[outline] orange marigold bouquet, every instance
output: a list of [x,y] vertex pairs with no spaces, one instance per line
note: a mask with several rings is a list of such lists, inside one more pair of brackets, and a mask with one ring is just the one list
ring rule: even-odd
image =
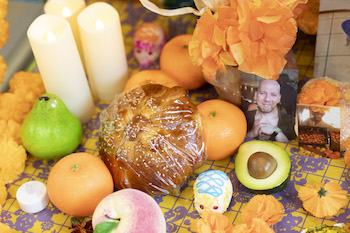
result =
[[216,72],[220,70],[226,74],[226,66],[233,66],[244,72],[251,73],[266,79],[278,79],[281,72],[287,62],[285,56],[295,43],[297,31],[296,17],[302,13],[308,0],[194,0],[197,9],[187,7],[176,9],[161,9],[155,4],[148,0],[139,0],[145,8],[164,16],[172,16],[192,13],[200,17],[197,22],[192,41],[189,45],[189,50],[192,62],[197,65],[202,67],[203,72],[206,77],[211,80],[215,79]]
[[281,72],[287,62],[285,56],[295,43],[297,31],[296,16],[294,11],[299,4],[305,4],[308,0],[228,0],[225,5],[221,4],[215,12],[208,8],[198,20],[193,36],[193,40],[189,43],[189,50],[193,63],[202,67],[204,75],[208,78],[213,80],[218,69],[223,72],[227,72],[225,66],[235,66],[241,71],[254,74],[266,79],[278,79]]

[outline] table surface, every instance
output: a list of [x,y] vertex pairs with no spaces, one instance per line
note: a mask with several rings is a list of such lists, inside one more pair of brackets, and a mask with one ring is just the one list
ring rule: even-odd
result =
[[[304,211],[301,202],[297,196],[297,190],[308,183],[329,181],[333,180],[340,184],[344,190],[350,190],[350,175],[349,170],[345,165],[343,158],[336,160],[310,157],[298,154],[298,145],[294,143],[285,144],[277,143],[290,153],[292,164],[291,180],[285,190],[274,195],[283,205],[285,209],[283,220],[273,226],[274,232],[299,232],[308,227],[312,227],[322,224],[333,224],[339,222],[346,222],[350,211],[349,205],[340,210],[336,216],[324,219],[315,218]],[[216,161],[208,161],[199,169],[195,171],[182,188],[180,195],[162,195],[153,197],[161,207],[167,222],[167,232],[189,232],[191,221],[199,217],[193,205],[193,184],[198,174],[208,169],[223,170],[230,178],[234,188],[234,192],[230,206],[225,214],[233,224],[241,223],[241,211],[254,195],[239,183],[234,172],[234,155],[227,159]],[[71,232],[68,228],[71,224],[70,220],[71,216],[64,214],[50,203],[44,210],[36,214],[29,214],[21,211],[15,197],[18,187],[27,181],[36,180],[46,183],[50,171],[56,160],[39,160],[29,155],[26,164],[25,172],[14,183],[7,185],[8,197],[1,214],[2,221],[18,232]],[[145,9],[140,5],[134,2],[120,1],[108,1],[118,9],[121,19],[126,51],[129,63],[130,75],[140,70],[139,65],[132,54],[133,44],[133,31],[144,22],[158,21],[165,29],[169,38],[186,33],[192,33],[197,18],[191,15],[172,17],[159,16]],[[314,44],[309,40],[311,36],[304,36],[297,41],[293,49],[298,65],[300,81],[313,77]],[[91,153],[98,156],[99,113],[109,105],[105,102],[98,102],[96,111],[91,121],[84,125],[84,133],[82,142],[77,151]],[[198,89],[190,92],[190,98],[196,104],[205,100],[219,97],[213,87],[208,84]],[[160,67],[156,64],[147,69],[155,69]],[[85,221],[91,220],[91,215],[81,220]]]

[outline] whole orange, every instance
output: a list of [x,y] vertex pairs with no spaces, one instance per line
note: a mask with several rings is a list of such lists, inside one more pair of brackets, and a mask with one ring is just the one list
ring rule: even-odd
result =
[[124,92],[127,91],[131,90],[142,85],[149,84],[160,84],[164,86],[170,87],[179,86],[178,82],[173,78],[172,77],[161,70],[143,70],[136,73],[129,78],[124,88]]
[[166,43],[162,50],[160,57],[160,69],[164,71],[173,77],[174,77],[177,82],[187,89],[192,90],[200,87],[207,82],[203,77],[202,70],[200,66],[195,66],[191,61],[189,53],[188,45],[192,38],[192,35],[188,34],[183,34],[173,38]]
[[234,154],[245,139],[247,128],[247,123],[246,118],[242,110],[238,107],[228,102],[217,99],[211,99],[203,102],[197,105],[197,109],[203,121],[204,126],[205,142],[208,158],[210,160],[219,160],[230,156]]
[[114,186],[112,176],[104,162],[97,156],[87,153],[74,153],[66,156],[59,160],[53,167],[49,174],[47,182],[47,189],[50,200],[59,210],[69,215],[79,217],[88,216],[92,214],[100,201],[105,197],[114,191]]

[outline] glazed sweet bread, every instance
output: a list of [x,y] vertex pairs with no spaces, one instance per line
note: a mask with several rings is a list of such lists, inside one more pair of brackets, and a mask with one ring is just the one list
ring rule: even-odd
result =
[[196,169],[203,165],[206,158],[204,146],[204,138],[203,129],[200,117],[195,105],[190,102],[186,89],[177,86],[172,88],[154,84],[148,84],[116,96],[109,106],[101,112],[100,119],[99,153],[112,174],[116,189],[135,188],[151,194],[178,193],[182,185],[192,173]]

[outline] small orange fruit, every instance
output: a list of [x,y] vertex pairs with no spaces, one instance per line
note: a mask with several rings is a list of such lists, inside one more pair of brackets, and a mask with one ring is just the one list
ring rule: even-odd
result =
[[47,189],[50,200],[59,210],[69,215],[79,217],[88,216],[92,214],[99,203],[102,199],[114,191],[114,186],[112,176],[104,162],[97,156],[87,153],[73,153],[62,158],[54,165],[49,175],[47,182]]
[[192,38],[192,35],[188,34],[183,34],[173,38],[166,43],[161,53],[160,58],[160,69],[164,71],[173,77],[179,83],[185,88],[190,90],[198,88],[205,84],[206,82],[203,76],[202,70],[200,66],[195,66],[191,61],[189,53],[188,45]]
[[219,160],[230,156],[234,154],[245,139],[247,128],[247,123],[246,118],[242,110],[238,107],[228,102],[217,99],[211,99],[203,102],[197,105],[197,109],[203,121],[204,126],[205,142],[208,158],[210,160]]
[[136,73],[129,78],[124,88],[124,92],[127,91],[131,90],[137,87],[147,84],[158,84],[169,87],[179,86],[178,82],[173,78],[161,70],[143,70]]

